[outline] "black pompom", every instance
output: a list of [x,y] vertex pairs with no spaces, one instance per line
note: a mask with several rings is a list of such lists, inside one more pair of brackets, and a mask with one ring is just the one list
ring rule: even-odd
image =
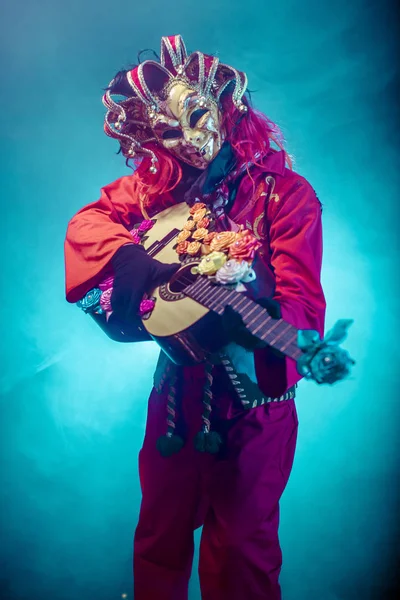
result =
[[171,436],[164,435],[159,438],[156,445],[159,452],[163,457],[169,457],[177,453],[181,450],[184,445],[184,440],[180,436],[176,435]]
[[212,454],[217,454],[222,444],[222,439],[220,435],[216,432],[214,431],[210,431],[206,436],[206,452],[208,452]]
[[222,444],[222,438],[217,432],[213,431],[209,432],[205,432],[201,431],[196,436],[194,442],[195,449],[200,452],[206,452],[211,454],[215,454],[219,452],[220,447]]
[[195,435],[194,443],[195,449],[200,452],[205,452],[205,448],[206,444],[205,442],[205,438],[207,434],[203,432],[198,432],[196,436]]

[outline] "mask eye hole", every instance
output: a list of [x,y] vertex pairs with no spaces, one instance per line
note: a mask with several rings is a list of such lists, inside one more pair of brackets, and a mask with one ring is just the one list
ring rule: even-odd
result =
[[198,122],[202,116],[209,112],[208,109],[197,109],[191,114],[189,123],[191,128],[193,128]]
[[178,139],[182,137],[182,135],[181,131],[177,130],[167,130],[162,133],[162,138],[165,140]]

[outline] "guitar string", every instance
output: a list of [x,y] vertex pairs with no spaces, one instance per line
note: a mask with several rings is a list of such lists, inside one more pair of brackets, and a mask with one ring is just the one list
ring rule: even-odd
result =
[[[202,302],[206,302],[207,307],[221,314],[225,308],[221,301],[226,302],[231,295],[233,308],[238,308],[243,301],[247,300],[246,305],[242,309],[255,304],[251,299],[241,296],[241,298],[235,298],[237,292],[230,290],[218,290],[209,282],[202,280],[199,286],[199,279],[193,280],[183,274],[179,279],[186,287],[192,287],[192,290],[187,290],[187,293],[191,291],[194,299]],[[278,320],[268,330],[258,337],[282,352],[293,357],[293,354],[302,355],[296,342],[298,333],[295,327],[282,320]],[[246,321],[252,312],[257,311],[256,315],[251,321],[246,323],[247,326],[252,326],[250,331],[254,334],[272,318],[265,319],[265,309],[256,305],[245,317]],[[222,298],[207,298],[208,294],[217,291]],[[268,339],[274,329],[274,339]],[[257,324],[260,319],[262,319],[261,323]],[[282,326],[284,329],[279,331]]]
[[[271,328],[265,333],[259,337],[270,343],[282,351],[287,353],[292,350],[292,352],[298,350],[298,346],[294,343],[297,338],[297,332],[296,328],[282,320],[273,324],[273,329],[278,331],[278,335],[275,334],[273,340],[267,340],[271,332]],[[252,327],[252,332],[255,334],[260,327],[266,324],[265,315],[265,311],[260,307],[254,306],[250,313],[257,309],[258,314],[248,324],[252,325],[254,322],[256,325],[260,318],[262,318],[262,323],[256,327]],[[217,290],[212,289],[212,283],[206,282],[201,286],[201,301],[208,300],[207,296],[208,292],[212,292]],[[219,313],[224,310],[219,298],[214,298],[206,303],[209,307],[214,309],[219,308]],[[218,290],[223,300],[227,300],[232,295],[232,291],[224,290]],[[185,276],[181,279],[188,281],[194,287],[193,292],[197,291],[195,287],[197,281],[187,280]],[[248,299],[247,305],[251,306],[254,302]],[[239,303],[241,304],[246,297],[241,297]],[[234,308],[238,308],[239,304],[235,301]],[[279,333],[279,328],[283,326],[285,328]],[[234,290],[233,292],[233,299],[236,300]],[[200,298],[196,293],[195,298]],[[207,292],[204,298],[204,292]],[[249,314],[245,316],[249,318]],[[272,318],[270,316],[268,320]]]

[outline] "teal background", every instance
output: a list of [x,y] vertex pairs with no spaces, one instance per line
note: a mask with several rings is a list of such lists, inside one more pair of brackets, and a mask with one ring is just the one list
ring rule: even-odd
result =
[[[2,59],[1,162],[1,315],[2,325],[0,401],[1,492],[1,598],[5,600],[112,600],[131,595],[131,545],[140,503],[137,461],[145,424],[146,399],[157,354],[156,345],[120,346],[107,339],[84,314],[64,301],[63,240],[68,220],[78,208],[97,198],[101,187],[127,172],[115,143],[102,134],[101,92],[118,69],[136,60],[137,50],[152,47],[158,51],[160,36],[182,33],[189,49],[219,54],[221,60],[247,72],[256,105],[283,127],[296,169],[310,180],[324,206],[325,249],[323,279],[328,304],[327,327],[343,316],[356,318],[346,346],[357,362],[351,379],[329,388],[303,382],[298,395],[300,427],[298,449],[292,476],[282,501],[283,591],[285,600],[379,600],[395,597],[399,534],[398,491],[399,424],[398,263],[399,116],[397,98],[398,17],[394,3],[363,1],[229,0],[181,1],[71,0],[16,0],[3,8],[0,41]],[[189,600],[200,600],[197,576],[194,569]]]

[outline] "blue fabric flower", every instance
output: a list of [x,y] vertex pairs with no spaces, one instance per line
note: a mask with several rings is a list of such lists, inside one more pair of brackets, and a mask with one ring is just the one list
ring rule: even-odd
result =
[[76,303],[78,308],[82,309],[85,313],[91,313],[101,314],[104,312],[100,305],[100,299],[103,292],[98,288],[94,288],[87,293],[81,300]]
[[307,378],[312,379],[320,384],[325,383],[332,384],[347,377],[350,373],[351,367],[355,362],[344,349],[340,348],[339,345],[347,336],[347,331],[353,321],[349,319],[342,319],[335,324],[331,331],[330,330],[322,341],[317,331],[313,330],[299,330],[298,335],[298,346],[303,351],[303,355],[298,359],[297,366],[300,373]]

